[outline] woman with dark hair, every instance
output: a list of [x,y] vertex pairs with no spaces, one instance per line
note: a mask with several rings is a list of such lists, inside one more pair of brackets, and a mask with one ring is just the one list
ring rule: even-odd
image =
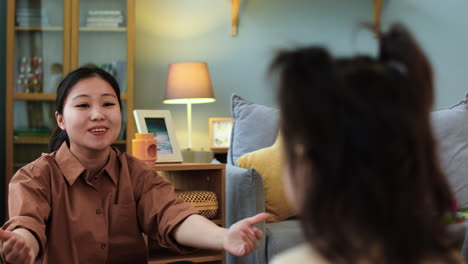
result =
[[50,152],[22,168],[15,174],[9,185],[9,218],[0,231],[0,250],[7,263],[32,263],[36,260],[45,263],[148,263],[147,249],[142,233],[146,234],[163,246],[183,252],[195,247],[217,250],[225,250],[236,256],[245,256],[254,251],[263,234],[260,230],[252,226],[266,219],[268,215],[264,213],[239,221],[228,229],[222,228],[198,214],[197,209],[175,196],[173,186],[145,163],[130,155],[111,147],[119,135],[122,123],[120,92],[117,82],[109,73],[97,68],[80,68],[68,74],[58,87],[55,116],[58,126],[50,141]]
[[430,63],[410,33],[402,25],[393,25],[387,33],[381,35],[378,59],[365,56],[333,58],[324,47],[307,47],[278,53],[270,69],[279,76],[278,98],[281,111],[281,131],[283,136],[286,161],[285,178],[288,196],[298,210],[307,242],[276,257],[273,264],[293,263],[462,263],[460,255],[453,244],[449,241],[443,221],[443,214],[451,205],[452,195],[435,155],[434,142],[430,126],[429,112],[433,103],[433,79]]

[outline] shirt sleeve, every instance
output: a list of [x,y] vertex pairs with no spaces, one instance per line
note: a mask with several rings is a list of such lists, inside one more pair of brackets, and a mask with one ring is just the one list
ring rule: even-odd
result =
[[19,228],[24,228],[30,231],[37,239],[39,246],[39,257],[45,248],[46,240],[46,222],[51,210],[49,201],[50,197],[47,191],[44,171],[30,164],[18,171],[13,177],[9,184],[8,204],[9,220],[1,228],[9,231]]
[[197,209],[190,204],[176,197],[173,185],[150,168],[146,175],[142,175],[141,190],[141,194],[137,202],[137,213],[140,225],[143,231],[151,238],[155,240],[163,247],[174,249],[182,253],[193,250],[192,248],[186,247],[179,244],[174,238],[172,233],[177,226],[190,215],[199,213]]

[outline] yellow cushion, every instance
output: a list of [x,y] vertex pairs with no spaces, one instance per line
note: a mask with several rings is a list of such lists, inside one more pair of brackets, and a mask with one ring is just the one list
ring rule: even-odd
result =
[[237,163],[240,167],[248,169],[253,168],[261,174],[264,183],[265,201],[265,207],[270,216],[267,220],[267,222],[276,222],[281,221],[295,215],[295,212],[288,202],[285,195],[283,180],[283,162],[282,141],[280,136],[278,136],[275,142],[272,146],[248,153],[238,158]]

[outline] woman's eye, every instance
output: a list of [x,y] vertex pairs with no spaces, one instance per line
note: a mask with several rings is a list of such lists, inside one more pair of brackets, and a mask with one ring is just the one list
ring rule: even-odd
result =
[[76,105],[76,107],[81,108],[85,108],[89,106],[88,104],[82,103],[84,104],[80,104]]
[[113,106],[116,104],[114,103],[108,102],[110,103],[104,103],[105,108],[106,107],[109,106]]

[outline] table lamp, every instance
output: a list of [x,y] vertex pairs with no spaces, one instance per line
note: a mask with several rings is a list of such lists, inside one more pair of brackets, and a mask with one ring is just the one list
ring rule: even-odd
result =
[[187,149],[192,149],[192,141],[191,134],[192,130],[191,109],[191,104],[207,103],[214,102],[215,100],[207,64],[203,62],[183,62],[179,63],[174,63],[169,65],[168,70],[168,74],[163,104],[187,104],[187,114],[188,144]]

